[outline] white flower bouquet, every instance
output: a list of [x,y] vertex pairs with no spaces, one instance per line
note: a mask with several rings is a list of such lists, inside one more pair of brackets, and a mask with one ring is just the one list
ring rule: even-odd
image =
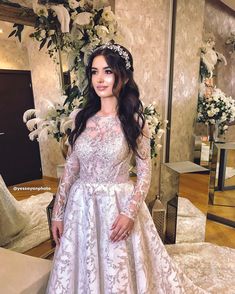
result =
[[[25,112],[23,116],[23,120],[30,132],[29,136],[30,140],[45,141],[47,140],[49,136],[56,139],[60,143],[61,138],[69,134],[72,127],[73,118],[73,112],[82,105],[83,97],[78,98],[80,99],[74,99],[71,105],[65,104],[63,106],[63,102],[54,103],[46,99],[42,101],[41,105],[40,110],[30,109]],[[66,97],[62,96],[61,101]]]
[[146,121],[148,124],[151,136],[150,144],[151,146],[151,156],[152,158],[157,156],[158,152],[162,147],[161,143],[160,145],[160,140],[162,136],[165,132],[165,126],[167,123],[167,121],[162,122],[160,118],[160,114],[158,112],[156,108],[156,104],[154,101],[153,103],[148,105],[149,106],[145,106],[143,102],[142,103],[144,106],[144,114]]
[[235,100],[231,97],[227,97],[220,89],[215,87],[212,91],[211,95],[199,95],[198,110],[198,122],[203,122],[208,125],[213,125],[218,124],[219,132],[220,134],[224,134],[228,128],[228,124],[233,121],[234,121],[235,117]]

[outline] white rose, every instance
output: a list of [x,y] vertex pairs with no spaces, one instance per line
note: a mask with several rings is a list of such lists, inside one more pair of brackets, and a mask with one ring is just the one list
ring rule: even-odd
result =
[[49,30],[48,35],[51,36],[55,34],[55,30]]
[[115,28],[113,24],[110,24],[108,27],[109,33],[113,35],[115,32]]
[[43,38],[43,40],[46,36],[46,31],[45,30],[41,30],[40,33],[41,38]]
[[214,95],[212,98],[213,98],[213,101],[218,102],[219,98],[219,97]]
[[77,14],[77,15],[74,20],[75,23],[79,25],[87,25],[89,24],[91,20],[92,14],[88,12],[84,12]]
[[214,116],[214,112],[210,110],[208,110],[207,113],[209,117],[213,117]]
[[80,6],[80,3],[75,0],[68,0],[68,3],[71,9],[75,9],[74,10]]
[[109,7],[105,7],[102,14],[102,17],[105,21],[110,22],[114,21],[115,20],[115,16],[113,12],[111,10],[111,6],[107,6]]
[[108,29],[106,29],[108,28],[102,25],[96,25],[95,28],[96,31],[98,36],[102,39],[106,38],[109,33]]

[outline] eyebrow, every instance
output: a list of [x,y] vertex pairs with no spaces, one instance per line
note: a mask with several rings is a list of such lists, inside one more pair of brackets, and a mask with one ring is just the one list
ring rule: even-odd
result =
[[[110,67],[108,66],[106,67],[102,68],[104,69],[110,69]],[[98,69],[96,67],[92,67],[91,69]]]

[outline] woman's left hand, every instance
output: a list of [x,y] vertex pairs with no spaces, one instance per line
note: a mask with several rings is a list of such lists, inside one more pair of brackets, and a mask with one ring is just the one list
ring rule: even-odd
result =
[[111,228],[112,232],[110,238],[111,241],[114,242],[122,240],[127,239],[132,230],[134,225],[134,221],[125,215],[121,214],[119,214],[112,226]]

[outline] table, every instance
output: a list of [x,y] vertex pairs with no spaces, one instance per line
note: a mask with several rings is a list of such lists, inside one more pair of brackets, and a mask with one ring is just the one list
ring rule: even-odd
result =
[[189,161],[183,161],[181,162],[163,163],[161,166],[161,178],[160,193],[160,197],[161,201],[166,208],[167,206],[167,211],[166,234],[166,242],[171,244],[176,242],[177,224],[178,199],[179,186],[180,174],[191,173],[208,173],[208,169]]
[[[210,170],[209,191],[209,199],[213,205],[214,203],[214,194],[216,190],[219,191],[230,190],[235,189],[235,186],[229,186],[225,187],[224,181],[225,181],[226,170],[227,160],[227,154],[228,150],[235,150],[235,142],[229,142],[225,143],[214,143],[212,149],[211,169]],[[218,187],[215,186],[216,180],[216,174],[217,164],[219,162],[218,184]]]

